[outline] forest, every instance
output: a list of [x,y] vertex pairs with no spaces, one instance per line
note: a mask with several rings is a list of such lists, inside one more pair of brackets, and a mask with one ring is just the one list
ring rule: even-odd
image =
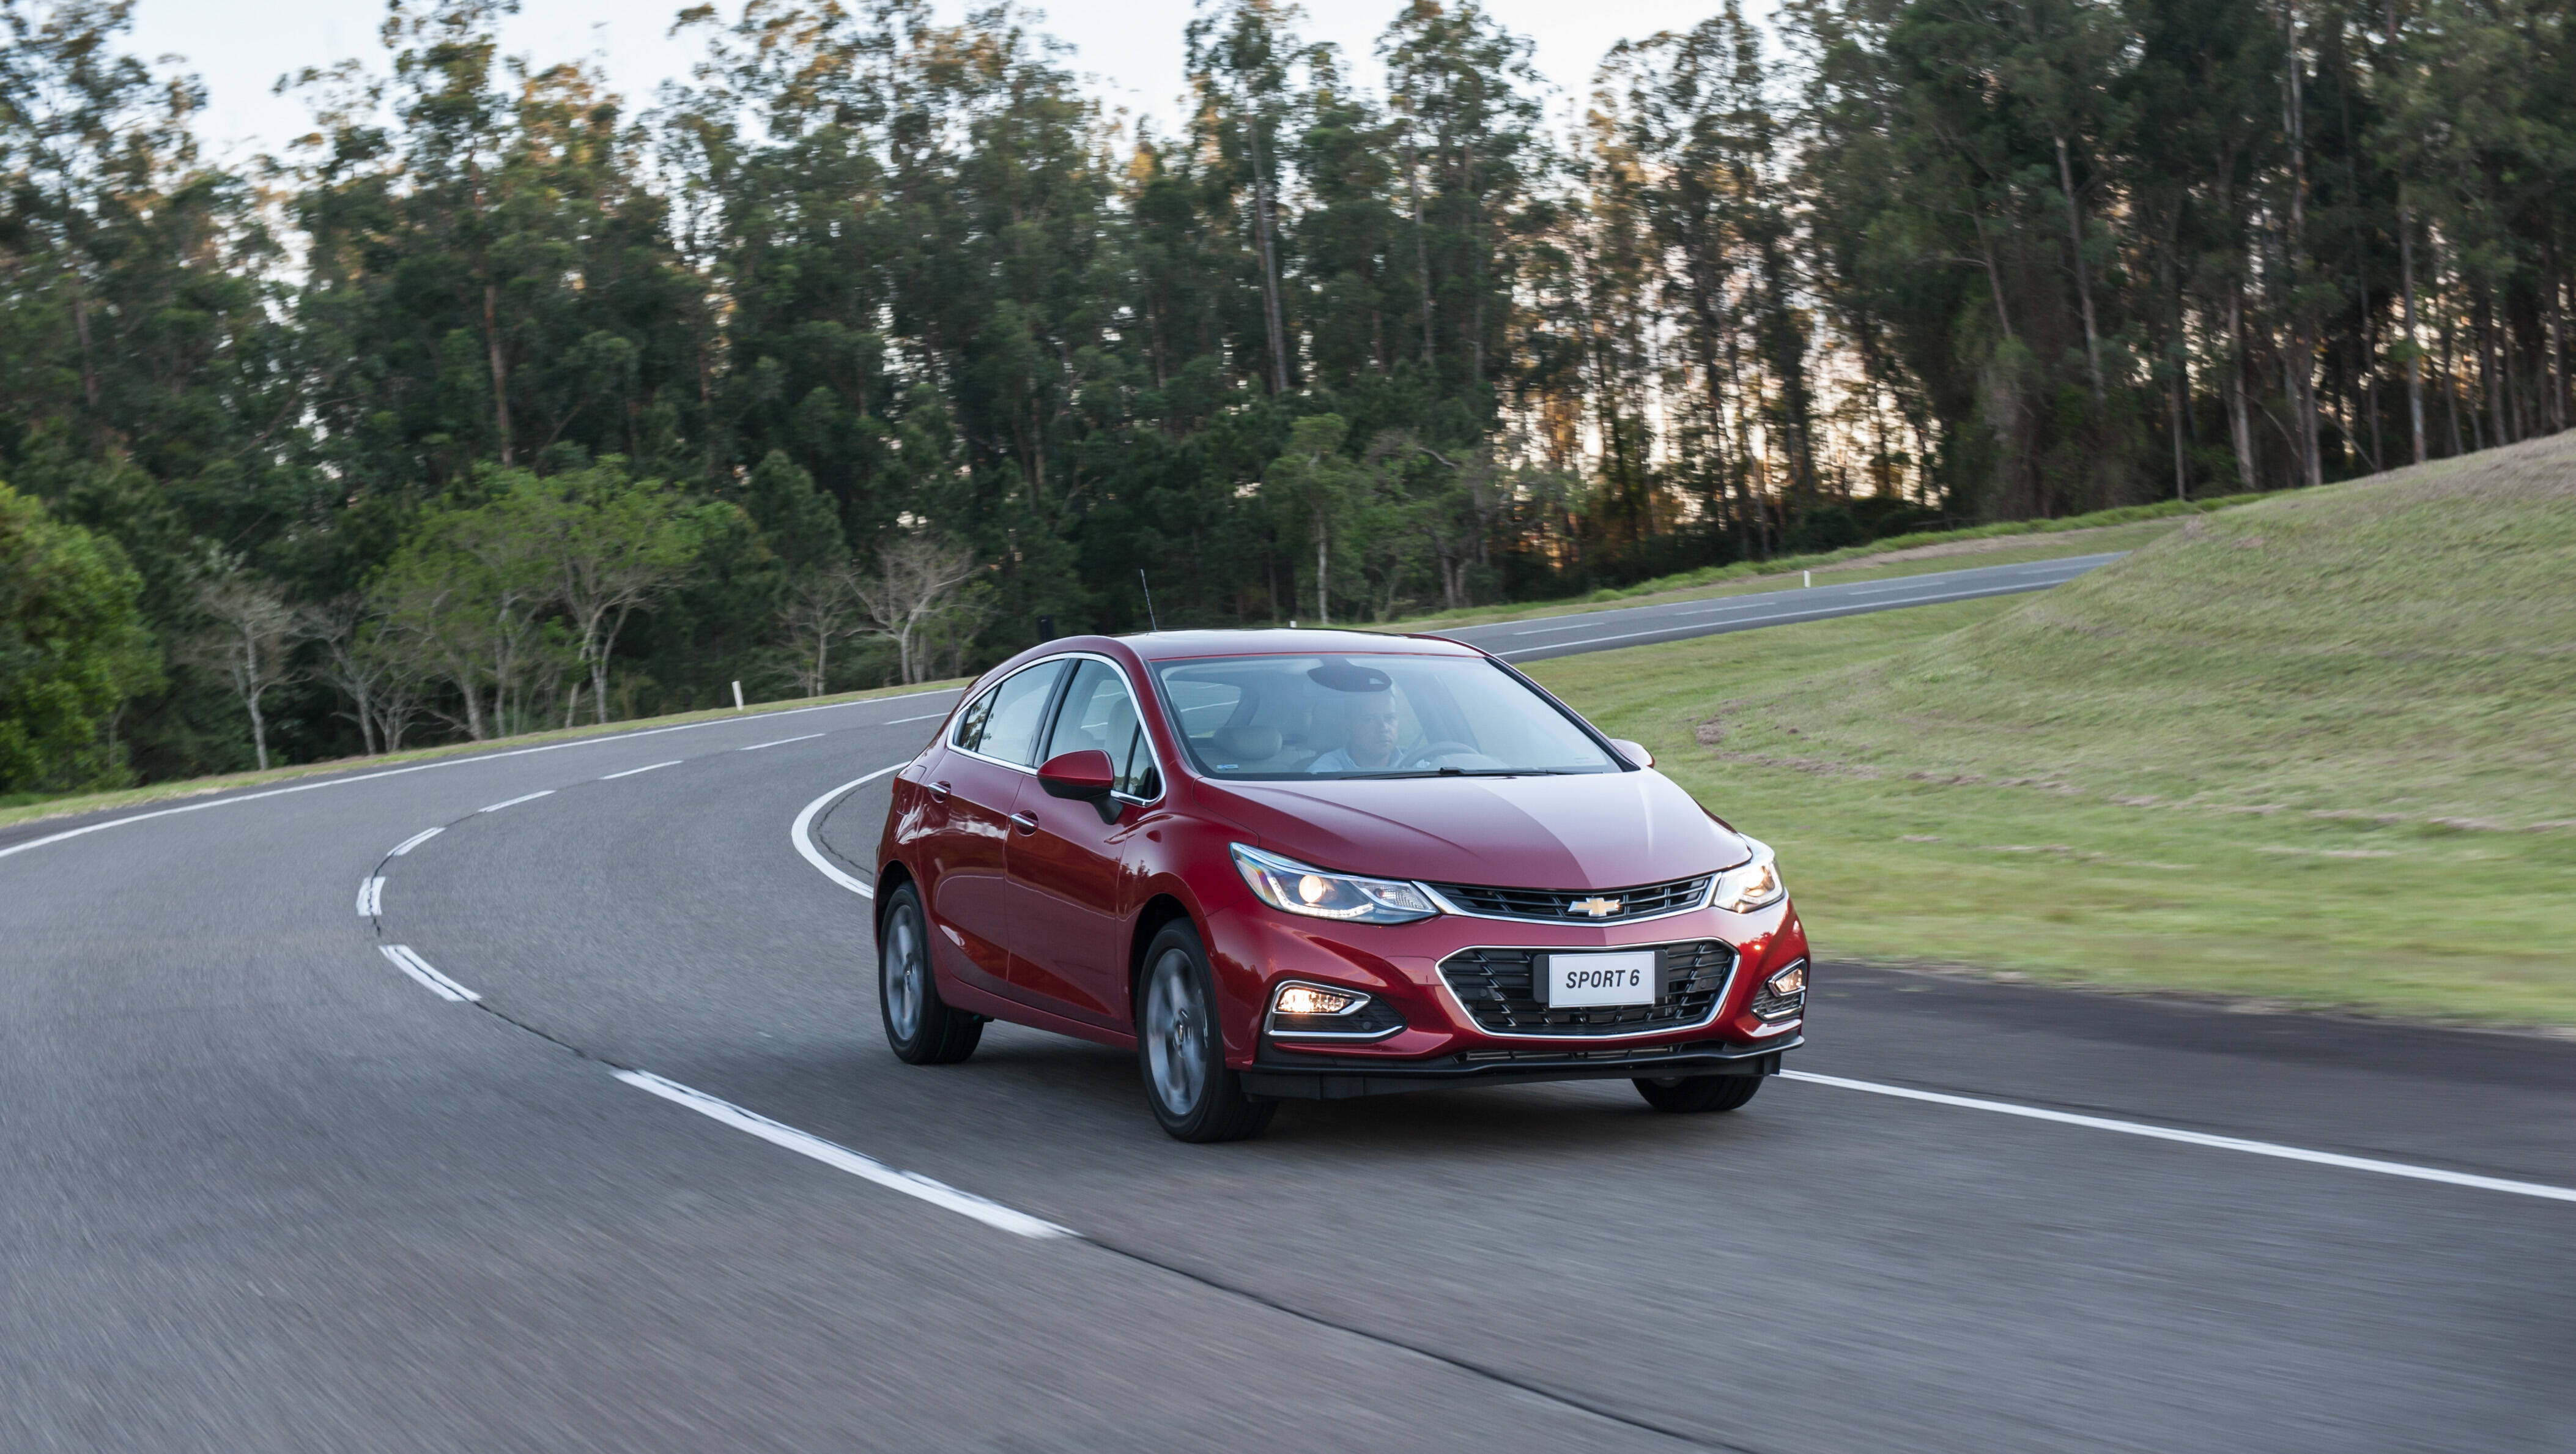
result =
[[186,68],[132,53],[127,0],[0,0],[0,793],[26,797],[730,704],[970,672],[1054,632],[1142,630],[1180,625],[1379,622],[1447,607],[1540,599],[1915,529],[2322,483],[2566,428],[2567,316],[2576,234],[2576,69],[2566,6],[2520,0],[1799,0],[1620,43],[1578,87],[1543,83],[1526,42],[1471,0],[1396,3],[1370,58],[1312,41],[1285,0],[1204,0],[1180,35],[1191,91],[1168,122],[1106,109],[1028,13],[1003,3],[947,25],[919,0],[754,0],[675,16],[703,56],[689,81],[621,98],[582,62],[504,54],[495,33],[512,0],[396,0],[372,53],[286,79],[312,127],[272,156],[211,158]]

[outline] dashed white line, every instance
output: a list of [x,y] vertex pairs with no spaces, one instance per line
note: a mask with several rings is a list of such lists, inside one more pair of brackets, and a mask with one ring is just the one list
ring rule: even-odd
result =
[[481,1000],[479,994],[452,980],[434,968],[406,945],[389,944],[379,946],[381,953],[400,970],[444,999],[453,1002],[473,1002]]
[[616,1070],[616,1079],[769,1142],[884,1187],[971,1218],[991,1227],[1028,1238],[1065,1238],[1079,1235],[1067,1228],[914,1173],[894,1168],[850,1149],[777,1122],[687,1086],[643,1071]]
[[2348,1155],[1979,1098],[1961,1096],[1806,1072],[1783,1070],[1782,1078],[1855,1091],[2249,1154],[2450,1185],[2565,1202],[2576,1203],[2576,1188],[2484,1176],[2404,1163]]
[[848,792],[873,780],[899,770],[904,764],[898,763],[833,788],[811,801],[798,813],[791,826],[791,842],[799,854],[828,879],[865,898],[874,899],[874,889],[872,885],[845,872],[827,860],[811,841],[810,824],[824,808]]
[[388,858],[402,856],[444,831],[444,826],[433,826],[407,839],[390,851]]
[[480,808],[476,812],[488,814],[549,795],[557,790],[547,789],[526,794]]
[[735,750],[747,752],[822,737],[824,733],[814,733],[749,745]]
[[380,916],[382,911],[382,895],[385,879],[380,876],[371,876],[363,880],[357,899],[357,911],[359,915],[372,918]]
[[609,781],[631,776],[678,764],[683,760],[671,760],[606,775],[597,780],[602,781]]
[[947,713],[941,712],[891,720],[877,725],[898,725],[927,720],[933,720],[945,717]]

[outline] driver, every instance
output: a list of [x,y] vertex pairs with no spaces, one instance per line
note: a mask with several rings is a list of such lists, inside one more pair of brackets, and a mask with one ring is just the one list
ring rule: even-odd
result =
[[1359,697],[1351,705],[1347,723],[1346,745],[1315,758],[1306,770],[1311,773],[1385,770],[1398,766],[1399,736],[1397,709],[1391,692],[1380,692]]

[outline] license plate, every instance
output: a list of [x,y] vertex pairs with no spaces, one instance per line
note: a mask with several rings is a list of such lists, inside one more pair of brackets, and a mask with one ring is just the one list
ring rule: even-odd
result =
[[1658,986],[1656,955],[1653,950],[1624,952],[1548,954],[1544,960],[1544,1003],[1553,1008],[1648,1005],[1656,1001]]

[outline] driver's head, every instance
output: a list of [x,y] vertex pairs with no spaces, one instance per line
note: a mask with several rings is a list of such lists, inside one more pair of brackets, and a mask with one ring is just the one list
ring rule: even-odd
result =
[[1369,768],[1393,766],[1397,751],[1398,733],[1396,705],[1390,691],[1361,696],[1351,703],[1346,752],[1356,767]]

